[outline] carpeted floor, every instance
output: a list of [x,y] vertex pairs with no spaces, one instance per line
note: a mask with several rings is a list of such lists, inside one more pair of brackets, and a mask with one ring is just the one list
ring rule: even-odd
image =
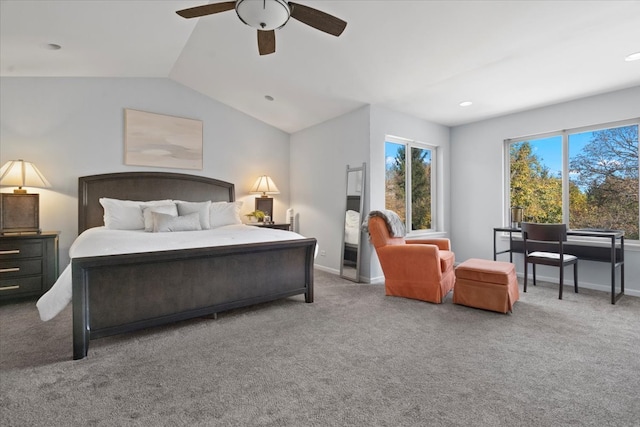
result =
[[514,307],[514,313],[505,315],[451,304],[451,294],[442,305],[384,296],[384,286],[352,283],[316,270],[316,303],[304,304],[303,296],[220,314],[218,320],[200,319],[91,342],[88,359],[72,362],[71,307],[50,322],[40,322],[33,301],[0,306],[0,426],[599,426],[640,426],[640,298],[626,296],[615,305],[610,304],[608,294],[584,289],[577,295],[567,286],[564,301],[557,300],[557,284],[532,287]]

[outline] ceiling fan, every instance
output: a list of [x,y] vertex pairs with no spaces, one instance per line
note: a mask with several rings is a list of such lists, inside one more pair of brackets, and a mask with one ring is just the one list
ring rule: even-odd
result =
[[176,13],[185,18],[195,18],[227,11],[234,9],[241,21],[257,30],[258,47],[260,55],[267,55],[275,52],[275,30],[282,27],[292,18],[319,30],[337,37],[341,35],[348,23],[338,18],[313,8],[284,0],[236,0],[204,5],[177,11]]

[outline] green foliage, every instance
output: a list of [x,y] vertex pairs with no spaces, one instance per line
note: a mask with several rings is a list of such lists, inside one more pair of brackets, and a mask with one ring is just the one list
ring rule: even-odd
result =
[[553,177],[532,151],[531,144],[527,141],[511,145],[510,151],[511,179],[511,205],[523,207],[525,221],[545,223],[555,223],[562,222],[562,179],[558,177]]
[[254,211],[249,213],[244,216],[250,217],[248,218],[254,217],[259,220],[263,220],[266,214],[262,211],[260,210],[256,210]]
[[[417,148],[411,148],[411,194],[412,230],[427,229],[431,228],[431,162],[427,160],[428,150]],[[394,211],[402,218],[406,218],[406,147],[400,147],[391,166],[386,173],[385,204],[386,208]]]
[[[638,126],[627,126],[594,132],[591,140],[578,155],[574,156],[570,164],[572,178],[569,183],[570,215],[570,228],[600,228],[624,230],[628,239],[639,240],[639,199],[640,185],[638,177]],[[524,216],[526,221],[546,223],[562,222],[562,177],[554,177],[533,152],[528,140],[510,145],[511,205],[524,207]]]

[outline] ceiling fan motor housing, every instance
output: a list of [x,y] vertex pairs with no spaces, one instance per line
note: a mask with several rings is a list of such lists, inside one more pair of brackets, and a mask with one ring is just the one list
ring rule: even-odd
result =
[[236,12],[241,21],[250,26],[257,29],[267,31],[279,28],[286,24],[290,17],[291,11],[287,2],[283,0],[237,0],[235,7]]

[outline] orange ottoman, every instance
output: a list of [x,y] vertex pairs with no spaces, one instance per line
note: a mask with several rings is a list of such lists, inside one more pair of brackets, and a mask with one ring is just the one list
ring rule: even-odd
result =
[[495,261],[471,258],[457,266],[455,270],[456,280],[453,296],[453,303],[462,305],[504,313],[512,310],[513,305],[519,298],[518,284],[514,264],[506,262]]

